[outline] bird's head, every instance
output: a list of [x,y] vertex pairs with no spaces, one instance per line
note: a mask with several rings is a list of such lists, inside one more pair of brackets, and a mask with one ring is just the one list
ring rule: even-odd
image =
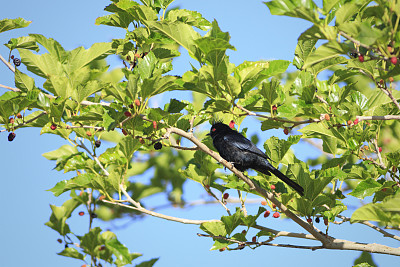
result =
[[219,134],[223,134],[228,132],[233,131],[229,126],[221,122],[216,122],[212,124],[209,135],[213,138]]

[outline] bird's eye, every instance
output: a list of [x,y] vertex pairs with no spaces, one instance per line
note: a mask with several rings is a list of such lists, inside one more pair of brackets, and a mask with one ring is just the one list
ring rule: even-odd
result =
[[214,132],[216,131],[216,128],[212,128],[211,131]]

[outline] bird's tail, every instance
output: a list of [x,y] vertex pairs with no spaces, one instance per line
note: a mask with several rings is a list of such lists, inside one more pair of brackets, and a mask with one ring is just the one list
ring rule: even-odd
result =
[[267,170],[258,170],[265,174],[269,175],[269,173],[272,173],[292,188],[302,196],[304,196],[304,191],[303,187],[298,184],[290,179],[277,169],[268,162],[267,163]]

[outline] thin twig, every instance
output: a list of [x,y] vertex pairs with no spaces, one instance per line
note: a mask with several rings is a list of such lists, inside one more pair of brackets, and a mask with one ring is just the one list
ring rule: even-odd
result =
[[[34,121],[43,116],[47,114],[48,113],[44,111],[44,112],[41,113],[33,118],[26,121],[20,124],[14,126],[13,128],[14,130],[19,128]],[[7,131],[7,129],[5,129],[0,131],[1,132]]]
[[15,68],[6,60],[0,55],[0,59],[11,71],[15,73]]
[[17,92],[21,91],[21,90],[17,88],[11,87],[4,85],[0,84],[0,87],[11,90],[12,91]]
[[360,123],[360,121],[373,120],[400,120],[400,115],[386,115],[384,116],[356,116],[356,120],[357,118]]

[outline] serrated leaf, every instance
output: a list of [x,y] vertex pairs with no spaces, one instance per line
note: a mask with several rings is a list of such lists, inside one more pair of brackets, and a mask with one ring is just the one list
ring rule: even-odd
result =
[[14,19],[4,19],[0,20],[0,33],[14,29],[23,28],[28,26],[31,22],[32,21],[26,21],[25,19],[21,18],[18,18]]
[[77,259],[84,260],[85,256],[77,251],[75,248],[67,247],[62,251],[56,254],[62,256],[69,257]]

